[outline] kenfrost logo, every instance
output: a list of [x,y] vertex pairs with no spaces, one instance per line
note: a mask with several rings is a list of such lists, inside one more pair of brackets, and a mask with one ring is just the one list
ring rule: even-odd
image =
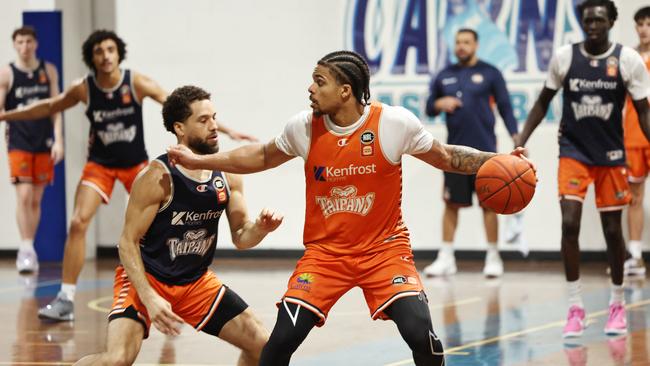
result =
[[608,90],[615,90],[617,87],[617,81],[606,81],[601,79],[595,80],[588,80],[580,78],[569,78],[569,85],[570,91],[576,92],[583,91]]
[[34,86],[22,87],[17,87],[15,91],[15,94],[16,98],[20,98],[32,96],[32,95],[41,93],[45,93],[49,91],[49,87],[44,85],[38,85]]
[[132,142],[135,138],[137,131],[137,127],[134,125],[128,128],[125,128],[123,123],[119,122],[114,124],[107,124],[105,131],[98,131],[97,133],[99,137],[104,145],[109,145],[116,142]]
[[363,216],[367,216],[373,205],[375,197],[374,191],[362,196],[357,196],[357,187],[349,185],[344,187],[333,187],[330,191],[330,196],[316,196],[315,198],[316,202],[320,207],[325,218],[338,213],[351,213]]
[[596,96],[584,95],[581,99],[581,103],[571,102],[571,106],[576,120],[578,120],[589,117],[595,117],[605,121],[610,118],[613,108],[613,103],[603,104],[601,96]]
[[170,238],[166,241],[169,248],[171,261],[175,260],[176,257],[184,255],[195,255],[204,256],[216,238],[216,234],[207,237],[207,229],[201,229],[197,230],[189,230],[184,233],[182,240],[178,238]]
[[376,164],[362,165],[357,165],[351,164],[348,166],[343,168],[339,168],[319,166],[314,166],[313,170],[314,174],[314,179],[317,181],[338,181],[345,180],[345,178],[349,176],[359,175],[376,174]]
[[220,217],[223,211],[224,210],[218,210],[216,211],[210,210],[206,212],[182,211],[173,211],[171,221],[171,225],[197,225],[203,223],[203,221],[216,219]]
[[135,109],[133,106],[126,108],[120,108],[112,110],[97,110],[93,111],[93,118],[94,122],[98,123],[102,123],[106,120],[113,120],[117,118],[131,115],[135,114]]

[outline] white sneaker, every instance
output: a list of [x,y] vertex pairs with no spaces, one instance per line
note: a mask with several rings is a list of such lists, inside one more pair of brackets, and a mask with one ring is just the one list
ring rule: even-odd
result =
[[423,269],[423,273],[428,277],[435,277],[439,276],[452,275],[456,273],[457,269],[455,259],[453,252],[445,249],[441,249],[438,251],[438,255],[435,261],[434,261]]
[[639,259],[631,257],[624,262],[624,276],[644,276],[646,272],[645,264],[643,258],[639,258]]
[[485,265],[483,270],[483,274],[489,278],[499,277],[504,273],[503,263],[499,255],[498,251],[494,250],[488,250],[486,256]]
[[39,267],[38,262],[37,254],[33,248],[21,248],[18,252],[16,262],[16,267],[19,273],[24,274],[37,272]]

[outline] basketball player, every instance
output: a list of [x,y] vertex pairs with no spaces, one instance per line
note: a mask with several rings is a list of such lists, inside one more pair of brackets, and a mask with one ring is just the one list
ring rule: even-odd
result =
[[[440,71],[431,82],[430,93],[426,107],[426,114],[432,117],[444,112],[448,134],[447,143],[468,146],[485,151],[496,152],[495,119],[493,110],[495,101],[509,134],[514,138],[517,133],[517,122],[513,113],[509,95],[503,75],[497,68],[478,58],[478,34],[473,29],[461,28],[455,35],[455,54],[459,63],[449,65]],[[442,245],[435,260],[423,269],[423,273],[428,276],[454,275],[457,270],[453,246],[460,208],[472,206],[476,176],[444,172],[444,196],[445,206],[442,225]],[[500,277],[503,273],[503,264],[497,248],[498,236],[498,220],[496,212],[482,207],[485,232],[488,246],[483,272],[486,277]]]
[[[219,337],[243,350],[237,365],[257,365],[261,351],[268,338],[268,333],[245,303],[234,291],[222,284],[213,272],[208,270],[215,253],[219,218],[225,210],[229,222],[233,243],[240,249],[252,248],[281,224],[283,217],[264,208],[254,223],[249,221],[243,194],[243,184],[240,177],[218,171],[194,170],[178,165],[171,167],[166,154],[157,158],[135,181],[127,209],[124,227],[119,244],[121,265],[116,268],[113,305],[110,313],[106,352],[85,357],[76,365],[130,365],[136,360],[143,338],[147,338],[151,322],[161,332],[168,335],[179,334],[178,326],[185,321],[200,331]],[[176,135],[178,142],[199,154],[208,154],[218,151],[218,138],[215,111],[208,93],[198,87],[184,86],[173,91],[163,105],[163,118],[166,129]]]
[[[161,104],[168,94],[155,81],[139,73],[118,67],[126,55],[126,44],[112,31],[99,30],[94,32],[87,38],[82,47],[84,62],[91,71],[87,76],[76,81],[60,95],[31,105],[27,108],[0,114],[0,120],[16,120],[41,118],[70,108],[81,102],[87,105],[86,114],[91,124],[89,143],[88,161],[83,171],[75,197],[75,205],[64,252],[63,271],[61,291],[51,303],[39,311],[39,317],[52,320],[69,321],[74,319],[74,297],[78,278],[84,263],[86,231],[100,204],[109,202],[115,181],[120,179],[129,193],[135,176],[146,166],[148,157],[144,144],[142,110],[142,101],[148,97]],[[251,138],[244,135],[236,134],[220,125],[220,131],[238,137]]]
[[562,215],[562,252],[569,295],[569,308],[567,322],[563,331],[564,338],[579,336],[583,333],[585,314],[579,277],[579,259],[580,253],[578,241],[583,200],[591,183],[595,183],[596,205],[599,211],[606,243],[612,281],[608,319],[604,329],[607,334],[625,334],[627,329],[622,282],[625,250],[621,221],[621,212],[631,199],[627,177],[623,132],[622,115],[626,92],[632,97],[644,135],[650,138],[650,117],[647,99],[650,87],[650,79],[639,53],[631,49],[609,41],[609,32],[617,17],[617,8],[611,0],[587,0],[577,6],[576,12],[579,16],[586,37],[585,41],[559,48],[551,60],[548,78],[526,122],[518,144],[524,146],[531,134],[546,114],[550,101],[559,89],[563,88],[563,110],[559,136],[560,156],[558,175],[559,196]]
[[[280,136],[266,144],[248,145],[229,152],[198,156],[180,144],[168,150],[171,161],[193,169],[198,167],[243,173],[258,172],[275,167],[299,156],[305,160],[304,170],[306,179],[306,212],[303,238],[306,249],[288,283],[288,289],[280,303],[275,327],[262,355],[260,365],[288,365],[291,356],[315,325],[322,326],[330,309],[343,294],[357,285],[363,289],[372,319],[392,319],[410,348],[416,365],[440,365],[444,363],[442,344],[433,331],[426,295],[414,264],[408,232],[401,215],[401,158],[403,154],[410,154],[437,168],[468,174],[474,174],[481,164],[496,154],[459,146],[440,144],[426,131],[418,119],[404,108],[369,102],[369,68],[363,57],[351,51],[339,51],[328,54],[319,61],[312,75],[313,81],[308,90],[312,111],[303,111],[291,119]],[[525,150],[519,149],[513,153],[519,155]]]
[[[60,112],[49,117],[27,120],[22,123],[6,125],[6,137],[11,180],[15,187],[17,201],[16,210],[16,218],[21,240],[16,262],[17,269],[21,274],[38,271],[38,260],[33,245],[34,238],[40,221],[41,212],[40,208],[45,186],[53,181],[54,167],[63,157],[64,152],[62,130],[62,120]],[[0,110],[18,108],[58,94],[58,73],[55,66],[36,57],[38,43],[35,30],[31,27],[25,26],[15,30],[12,35],[13,44],[17,55],[16,61],[0,68]]]
[[[644,214],[643,207],[645,181],[650,169],[650,144],[643,134],[639,126],[639,119],[631,99],[627,98],[624,117],[625,121],[624,132],[627,163],[629,171],[629,180],[632,197],[627,214],[629,235],[628,250],[631,257],[625,261],[624,270],[625,275],[635,275],[644,276],[646,271],[645,265],[642,256],[642,240]],[[643,7],[636,12],[634,18],[636,26],[636,31],[639,38],[639,44],[636,50],[640,54],[646,65],[646,69],[650,72],[650,7]]]

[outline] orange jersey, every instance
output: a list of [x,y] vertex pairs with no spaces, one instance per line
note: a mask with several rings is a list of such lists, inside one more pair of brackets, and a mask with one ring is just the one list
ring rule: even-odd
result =
[[317,246],[330,253],[342,255],[364,253],[385,249],[390,241],[399,246],[408,243],[408,231],[402,221],[401,202],[402,172],[401,163],[393,164],[385,158],[379,140],[379,123],[382,112],[382,105],[374,102],[366,119],[355,131],[347,135],[336,135],[327,129],[323,117],[314,115],[312,121],[310,147],[305,164],[306,192],[306,210],[304,232],[304,245],[309,246]]
[[[632,100],[628,94],[624,115],[624,143],[626,148],[645,148],[650,147],[650,144],[641,130],[637,113],[633,105]],[[645,60],[647,70],[650,72],[650,58]]]

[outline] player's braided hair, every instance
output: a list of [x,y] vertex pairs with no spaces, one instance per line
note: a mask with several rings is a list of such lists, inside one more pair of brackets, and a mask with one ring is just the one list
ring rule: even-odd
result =
[[369,84],[370,74],[369,68],[367,62],[356,52],[343,50],[330,53],[326,55],[318,61],[318,65],[326,66],[331,70],[339,84],[349,84],[357,101],[363,105],[367,105],[370,98]]
[[608,17],[612,24],[617,20],[618,14],[617,8],[613,1],[609,0],[586,0],[576,6],[576,13],[581,21],[585,9],[592,7],[598,6],[602,6],[607,8]]

